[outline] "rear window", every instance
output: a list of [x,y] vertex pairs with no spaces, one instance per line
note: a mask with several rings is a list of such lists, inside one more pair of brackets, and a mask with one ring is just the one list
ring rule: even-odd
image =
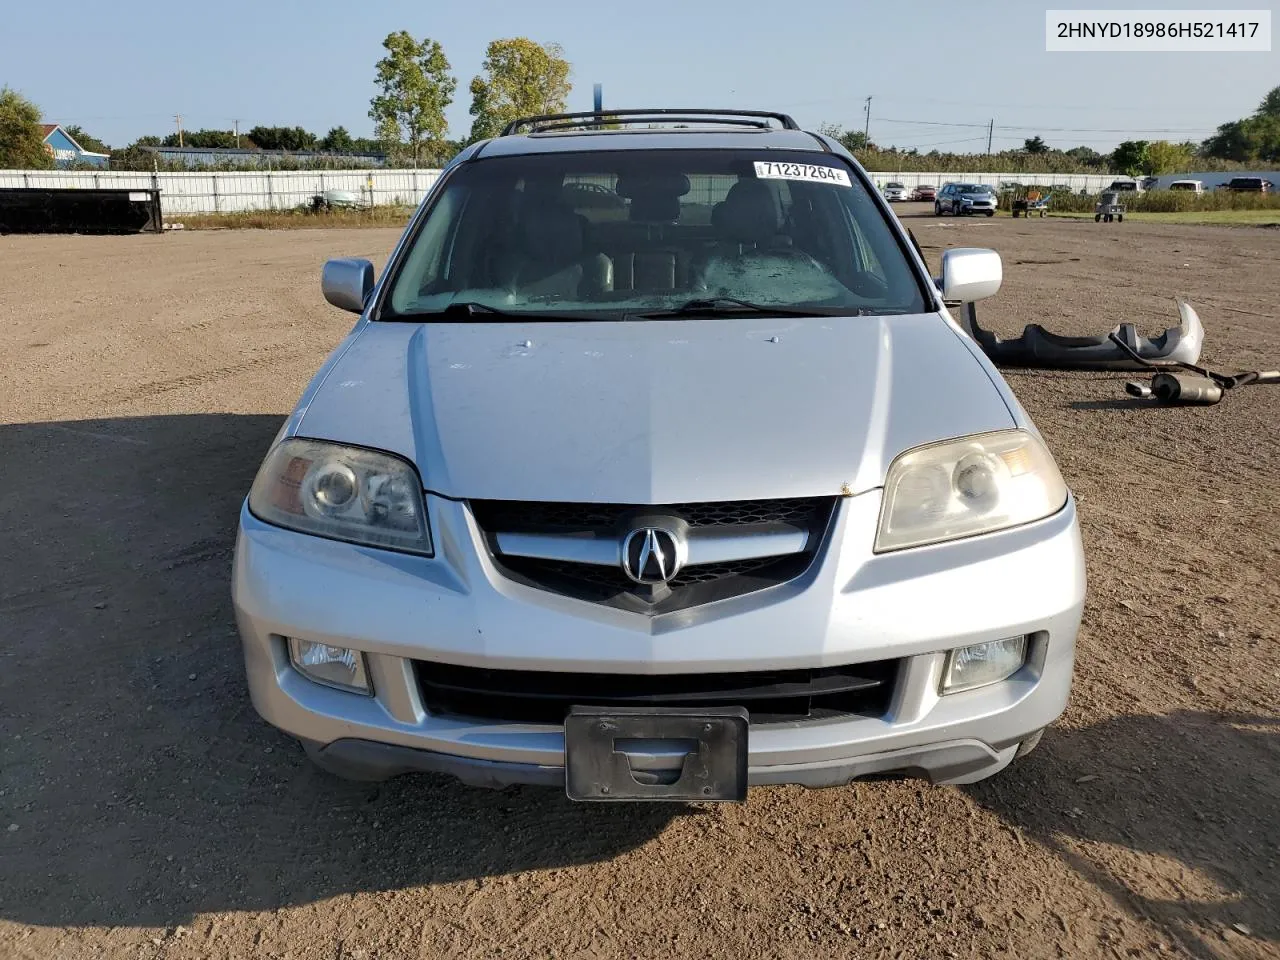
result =
[[1240,187],[1253,189],[1257,189],[1261,188],[1262,182],[1261,178],[1233,178],[1230,182],[1231,187]]
[[379,319],[428,319],[456,303],[474,304],[470,318],[483,321],[483,308],[531,318],[634,319],[636,311],[674,309],[693,299],[733,298],[820,314],[924,312],[926,295],[897,237],[854,170],[835,156],[810,152],[729,150],[601,151],[482,158],[459,166],[447,178],[396,267]]

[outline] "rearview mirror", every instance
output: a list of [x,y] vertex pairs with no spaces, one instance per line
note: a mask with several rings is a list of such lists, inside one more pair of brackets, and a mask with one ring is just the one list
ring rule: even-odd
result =
[[327,261],[322,270],[322,293],[329,303],[344,310],[359,313],[363,311],[365,303],[374,287],[374,267],[370,261],[363,259],[340,258]]
[[978,248],[955,248],[944,252],[941,261],[942,274],[939,284],[944,301],[966,303],[989,298],[997,293],[1002,283],[1002,260],[994,250]]

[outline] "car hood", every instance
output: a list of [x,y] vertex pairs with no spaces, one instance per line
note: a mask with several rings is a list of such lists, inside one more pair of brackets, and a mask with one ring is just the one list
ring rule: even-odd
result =
[[295,434],[393,451],[417,463],[428,491],[455,498],[661,503],[848,494],[878,487],[893,456],[921,443],[1014,426],[1014,418],[986,367],[965,344],[958,329],[938,313],[909,316],[769,319],[724,318],[622,322],[561,322],[369,323],[354,333],[309,392]]

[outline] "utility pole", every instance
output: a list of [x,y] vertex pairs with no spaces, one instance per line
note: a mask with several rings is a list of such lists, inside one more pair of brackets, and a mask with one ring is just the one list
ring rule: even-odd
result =
[[234,119],[233,122],[234,128],[235,146],[238,150],[240,147],[239,119]]
[[869,145],[869,128],[870,112],[872,97],[868,96],[865,101],[865,113],[864,138]]
[[182,122],[182,118],[180,114],[176,114],[174,119],[177,125],[177,129],[179,144],[180,148],[184,146],[183,139]]
[[992,139],[994,124],[994,118],[992,118],[989,123],[989,127],[987,149],[987,155],[990,156],[992,149]]

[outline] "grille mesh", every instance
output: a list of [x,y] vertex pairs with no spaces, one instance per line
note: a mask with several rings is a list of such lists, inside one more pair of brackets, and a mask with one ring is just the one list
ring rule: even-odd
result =
[[[655,614],[752,592],[795,579],[811,564],[830,519],[836,498],[793,498],[781,499],[653,505],[471,500],[472,515],[488,539],[496,563],[505,574],[535,587],[590,601],[646,610]],[[497,546],[496,533],[563,534],[588,532],[605,537],[622,536],[640,515],[670,515],[682,519],[691,528],[785,522],[810,533],[805,553],[687,566],[658,592],[635,584],[617,567],[550,559],[503,556]]]
[[471,500],[472,512],[481,528],[490,532],[544,533],[562,531],[622,532],[629,517],[642,513],[668,513],[682,518],[691,527],[718,525],[736,525],[769,522],[785,522],[808,529],[816,513],[830,508],[831,498],[791,498],[787,499],[693,503],[655,506],[641,505],[558,502]]

